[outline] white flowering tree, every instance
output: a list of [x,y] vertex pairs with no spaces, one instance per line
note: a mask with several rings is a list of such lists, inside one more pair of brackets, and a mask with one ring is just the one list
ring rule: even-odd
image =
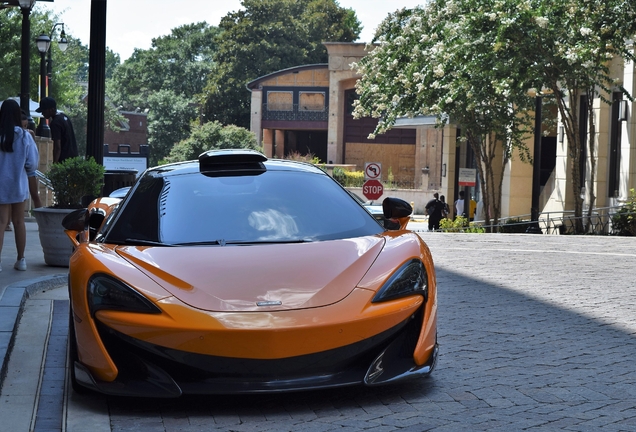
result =
[[410,10],[400,10],[388,16],[378,29],[377,47],[356,65],[362,77],[356,85],[359,96],[353,115],[378,117],[379,121],[376,133],[384,132],[391,127],[399,116],[435,115],[440,126],[449,121],[461,128],[461,138],[470,145],[475,154],[485,208],[493,210],[486,212],[486,224],[497,223],[501,213],[501,189],[505,167],[516,149],[523,160],[530,159],[524,141],[532,131],[531,118],[528,114],[534,106],[534,99],[528,96],[528,90],[539,82],[530,75],[530,60],[515,62],[509,59],[519,57],[516,46],[509,43],[510,34],[520,33],[519,23],[528,23],[531,12],[522,2],[504,0],[480,9],[477,1],[452,0],[431,2],[427,6]]
[[[362,77],[356,86],[359,97],[354,113],[357,117],[370,115],[380,119],[375,133],[381,133],[392,127],[399,116],[436,115],[440,125],[450,121],[461,127],[463,137],[470,145],[476,155],[485,208],[494,212],[486,215],[489,224],[491,215],[495,224],[500,216],[503,169],[517,148],[521,160],[530,159],[524,141],[533,130],[531,115],[535,101],[530,90],[545,87],[551,89],[564,122],[570,148],[575,196],[580,196],[577,179],[581,141],[578,135],[577,102],[580,91],[606,91],[610,85],[606,61],[611,56],[629,57],[623,41],[630,30],[630,12],[620,18],[615,15],[630,7],[620,0],[433,0],[425,7],[398,11],[389,15],[377,30],[375,49],[356,66]],[[581,215],[582,201],[575,201],[577,215]],[[636,21],[631,14],[631,30]]]
[[[596,173],[596,134],[594,98],[599,98],[609,105],[611,91],[622,91],[627,98],[632,98],[619,81],[613,79],[610,74],[609,64],[612,59],[634,60],[633,47],[628,44],[628,40],[633,39],[636,32],[636,3],[632,1],[612,0],[548,0],[536,3],[542,7],[537,8],[535,20],[541,28],[529,38],[520,36],[517,40],[534,59],[533,68],[538,69],[532,73],[541,77],[543,85],[549,89],[554,96],[566,134],[570,161],[571,181],[577,232],[586,232],[582,222],[584,186],[580,176],[580,169],[582,149],[587,144],[587,160],[590,164],[590,184],[594,185]],[[594,188],[590,186],[587,190],[589,215],[593,209],[596,199]],[[588,97],[587,112],[580,116],[579,100],[583,94]],[[581,136],[579,126],[587,121],[587,134]]]

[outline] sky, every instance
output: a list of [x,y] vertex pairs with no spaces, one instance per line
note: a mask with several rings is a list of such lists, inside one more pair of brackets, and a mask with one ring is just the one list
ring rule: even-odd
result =
[[[152,39],[169,34],[173,28],[186,24],[204,21],[211,25],[218,25],[221,18],[228,13],[241,9],[241,0],[191,0],[185,1],[163,0],[107,0],[107,26],[106,43],[109,48],[120,55],[122,62],[130,57],[135,48],[148,49],[151,45]],[[364,27],[357,42],[369,42],[375,30],[387,14],[403,7],[413,7],[424,3],[424,0],[338,0],[339,6],[353,9]],[[90,0],[54,0],[54,3],[42,2],[36,3],[36,7],[51,10],[58,15],[59,21],[63,22],[67,33],[81,40],[83,44],[89,45],[90,31]]]

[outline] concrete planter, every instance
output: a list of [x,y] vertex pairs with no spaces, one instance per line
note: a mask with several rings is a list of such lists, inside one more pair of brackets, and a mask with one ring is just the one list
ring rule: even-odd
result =
[[66,234],[62,225],[62,221],[66,215],[74,211],[74,209],[59,209],[47,207],[41,207],[33,210],[34,215],[38,224],[39,236],[44,255],[45,263],[50,266],[68,267],[71,254],[73,253],[73,245]]

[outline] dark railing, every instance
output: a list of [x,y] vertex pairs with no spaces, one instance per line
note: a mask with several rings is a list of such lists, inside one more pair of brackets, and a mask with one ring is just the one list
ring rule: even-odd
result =
[[299,106],[298,104],[263,104],[262,119],[264,120],[277,121],[317,121],[324,122],[328,121],[328,110],[324,107]]
[[[539,214],[538,224],[543,234],[573,234],[577,233],[577,222],[580,221],[585,231],[584,234],[610,235],[616,235],[612,222],[612,216],[622,207],[605,207],[603,208],[595,208],[590,216],[575,217],[573,211],[548,212],[543,212]],[[502,218],[496,227],[499,232],[525,232],[528,226],[532,225],[530,215],[521,215],[513,217]],[[494,227],[495,225],[485,226],[482,221],[476,221],[475,223],[485,228]]]

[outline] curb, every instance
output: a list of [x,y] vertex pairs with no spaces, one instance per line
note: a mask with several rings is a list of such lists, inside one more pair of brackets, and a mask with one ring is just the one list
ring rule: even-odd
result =
[[25,302],[29,295],[38,290],[45,290],[55,288],[67,283],[68,274],[59,274],[57,275],[45,276],[38,278],[26,280],[14,283],[7,286],[3,293],[0,293],[0,386],[1,389],[6,374],[9,360],[14,341],[15,333],[22,311]]

